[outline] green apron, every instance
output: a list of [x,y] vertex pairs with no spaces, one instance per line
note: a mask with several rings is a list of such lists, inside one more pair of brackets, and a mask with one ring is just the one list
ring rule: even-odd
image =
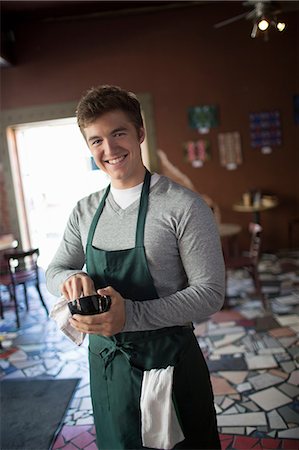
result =
[[[197,449],[220,449],[212,392],[208,370],[205,361],[191,327],[175,326],[152,331],[126,332],[119,333],[109,338],[99,335],[89,335],[90,386],[98,448],[110,450],[123,449],[137,449],[146,448],[142,446],[140,400],[143,371],[154,369],[162,369],[174,365],[173,388],[173,400],[185,439],[174,448]],[[153,300],[158,298],[148,266],[144,246],[144,231],[148,202],[151,175],[147,170],[142,190],[137,222],[135,248],[117,251],[104,251],[93,246],[92,242],[96,227],[110,189],[108,187],[93,219],[89,232],[86,249],[86,260],[87,272],[93,280],[97,289],[110,285],[124,297],[137,301]]]

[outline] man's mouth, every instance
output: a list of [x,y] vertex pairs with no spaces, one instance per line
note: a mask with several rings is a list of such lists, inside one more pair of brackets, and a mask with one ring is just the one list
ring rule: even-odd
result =
[[127,155],[124,155],[120,156],[116,158],[108,160],[104,160],[106,161],[104,162],[112,165],[115,165],[121,162],[125,159]]

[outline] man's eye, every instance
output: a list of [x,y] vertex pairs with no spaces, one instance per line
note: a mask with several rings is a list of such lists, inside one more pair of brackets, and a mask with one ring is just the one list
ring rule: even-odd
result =
[[113,135],[116,137],[120,137],[125,135],[125,132],[118,132]]
[[103,142],[101,141],[103,140],[97,139],[92,142],[92,146],[99,145]]

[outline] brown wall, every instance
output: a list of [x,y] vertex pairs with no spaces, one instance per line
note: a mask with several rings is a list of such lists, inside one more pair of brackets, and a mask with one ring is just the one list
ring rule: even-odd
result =
[[[294,94],[299,93],[298,45],[299,27],[298,12],[286,15],[288,26],[282,35],[274,30],[270,34],[268,42],[250,38],[251,24],[244,19],[218,30],[213,29],[213,24],[240,12],[241,4],[228,2],[172,11],[105,19],[30,24],[16,28],[16,66],[1,70],[2,109],[15,108],[77,100],[88,87],[104,83],[117,84],[139,93],[150,92],[153,98],[157,146],[166,152],[170,160],[190,177],[197,189],[213,198],[221,208],[223,222],[239,222],[244,228],[240,243],[245,246],[245,231],[250,215],[232,211],[232,204],[240,199],[243,192],[249,188],[258,188],[278,195],[280,202],[279,207],[262,214],[262,224],[265,230],[264,249],[273,250],[287,247],[287,222],[299,213],[299,147],[298,126],[294,124],[292,100]],[[220,126],[208,133],[212,146],[212,160],[199,170],[183,161],[182,143],[199,137],[198,132],[188,127],[187,110],[190,105],[215,104],[219,106]],[[248,113],[273,109],[279,109],[282,119],[283,145],[274,149],[271,155],[263,155],[250,147]],[[241,135],[244,163],[234,172],[220,166],[217,143],[218,132],[239,131]]]

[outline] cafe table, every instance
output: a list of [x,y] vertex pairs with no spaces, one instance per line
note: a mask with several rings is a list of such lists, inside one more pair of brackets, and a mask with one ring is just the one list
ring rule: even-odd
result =
[[278,198],[274,196],[266,196],[261,198],[260,204],[246,205],[243,203],[237,203],[233,205],[233,210],[239,212],[245,213],[249,213],[253,214],[253,219],[254,223],[262,224],[261,223],[261,212],[269,210],[274,208],[278,206],[279,202],[278,203]]

